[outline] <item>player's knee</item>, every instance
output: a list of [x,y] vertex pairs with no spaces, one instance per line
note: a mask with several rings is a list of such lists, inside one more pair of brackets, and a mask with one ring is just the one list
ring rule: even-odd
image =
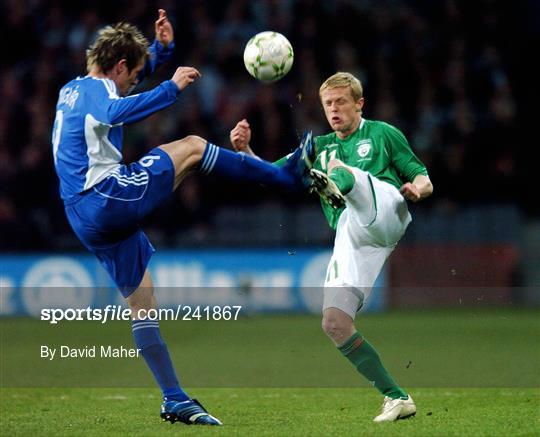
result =
[[156,303],[155,298],[153,292],[153,288],[149,287],[139,287],[136,291],[127,298],[127,302],[133,319],[138,319],[145,318],[149,310],[156,308]]
[[187,150],[189,155],[187,159],[194,165],[201,161],[206,147],[207,141],[200,137],[195,135],[190,135],[181,140],[183,144],[181,145]]
[[184,138],[181,141],[187,145],[194,153],[197,153],[204,152],[205,147],[207,143],[207,141],[201,137],[196,135],[189,135]]
[[206,147],[207,141],[200,137],[195,135],[189,135],[179,140],[166,144],[160,146],[171,158],[175,164],[175,167],[182,170],[191,168],[197,165],[202,159]]
[[354,331],[353,322],[344,317],[340,317],[333,314],[324,314],[322,321],[322,328],[325,333],[329,337],[337,344],[341,344],[347,340],[350,336],[352,331]]

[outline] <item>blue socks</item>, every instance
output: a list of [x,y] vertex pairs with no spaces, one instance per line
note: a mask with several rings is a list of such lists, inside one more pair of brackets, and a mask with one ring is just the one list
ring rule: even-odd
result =
[[267,161],[261,160],[248,156],[243,153],[232,152],[208,142],[206,148],[199,166],[199,170],[204,174],[214,173],[218,175],[238,180],[255,182],[267,185],[277,185],[283,188],[294,190],[298,190],[300,187],[299,182],[287,168],[278,166]]
[[157,320],[140,319],[142,320],[132,320],[132,328],[134,340],[136,345],[140,350],[148,366],[151,370],[163,393],[163,397],[170,400],[183,401],[190,399],[180,386],[166,346],[161,337]]

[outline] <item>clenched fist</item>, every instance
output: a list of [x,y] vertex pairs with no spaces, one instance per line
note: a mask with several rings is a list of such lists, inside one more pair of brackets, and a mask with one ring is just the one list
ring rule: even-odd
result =
[[193,67],[178,67],[171,80],[175,82],[179,89],[182,90],[192,83],[198,78],[201,77],[201,73]]

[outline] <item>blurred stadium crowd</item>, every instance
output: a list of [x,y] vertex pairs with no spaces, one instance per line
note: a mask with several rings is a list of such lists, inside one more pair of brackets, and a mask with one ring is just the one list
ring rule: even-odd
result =
[[[518,25],[522,12],[512,4],[497,1],[423,0],[343,0],[329,1],[307,0],[156,1],[136,0],[123,1],[5,0],[0,5],[1,41],[12,49],[3,51],[0,67],[0,250],[46,250],[79,247],[67,224],[57,192],[57,180],[53,168],[50,139],[58,88],[74,77],[85,74],[85,51],[101,26],[124,20],[138,25],[151,40],[158,7],[166,9],[175,29],[176,51],[174,60],[138,87],[144,90],[170,77],[177,65],[195,65],[204,76],[182,94],[177,105],[125,130],[124,155],[127,162],[136,159],[152,147],[194,133],[219,144],[229,146],[228,133],[238,120],[248,118],[253,129],[252,147],[265,159],[276,160],[296,146],[300,132],[308,128],[321,135],[329,130],[318,101],[318,85],[337,70],[351,71],[363,81],[366,102],[364,117],[385,120],[402,129],[430,171],[436,194],[420,208],[455,210],[471,204],[492,203],[516,203],[527,210],[527,202],[518,196],[523,164],[515,151],[524,139],[516,126],[528,88],[520,78],[519,57],[509,33],[523,31]],[[202,240],[211,235],[220,208],[232,206],[238,210],[280,205],[293,210],[296,205],[315,205],[313,197],[290,196],[257,187],[247,187],[192,175],[181,187],[171,201],[147,220],[151,230],[164,235],[164,244],[175,244],[167,237],[186,232]],[[246,73],[242,59],[244,45],[255,32],[272,29],[287,35],[295,51],[294,67],[286,78],[272,85],[262,85]]]

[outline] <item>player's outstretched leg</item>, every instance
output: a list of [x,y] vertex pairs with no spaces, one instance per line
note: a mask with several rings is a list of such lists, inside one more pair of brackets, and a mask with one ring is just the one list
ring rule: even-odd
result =
[[290,190],[297,190],[302,188],[302,181],[286,166],[280,167],[269,162],[248,156],[241,152],[237,153],[217,146],[208,142],[198,169],[204,174],[215,174],[230,179],[258,183],[266,185],[278,186]]
[[289,158],[288,162],[282,167],[241,153],[237,153],[217,146],[197,136],[189,136],[184,139],[160,146],[171,158],[175,167],[175,189],[189,172],[197,169],[204,174],[215,174],[230,179],[260,183],[266,185],[279,186],[286,189],[295,191],[308,188],[312,182],[308,171],[299,172],[300,167],[298,163],[303,149],[299,148]]
[[206,174],[215,173],[226,177],[269,185],[277,185],[283,188],[297,190],[310,189],[314,183],[310,173],[311,165],[315,159],[315,149],[313,145],[311,132],[306,132],[303,136],[299,147],[288,156],[286,163],[282,166],[278,166],[266,161],[248,156],[243,153],[234,153],[208,142],[200,164],[200,171]]
[[147,269],[140,285],[127,299],[133,316],[132,327],[133,335],[136,346],[139,349],[162,391],[164,401],[161,407],[160,416],[171,423],[178,421],[188,424],[205,425],[222,425],[220,421],[208,413],[197,400],[189,398],[180,385],[166,345],[160,334],[158,321],[146,318],[149,309],[156,309],[156,304],[151,277]]

